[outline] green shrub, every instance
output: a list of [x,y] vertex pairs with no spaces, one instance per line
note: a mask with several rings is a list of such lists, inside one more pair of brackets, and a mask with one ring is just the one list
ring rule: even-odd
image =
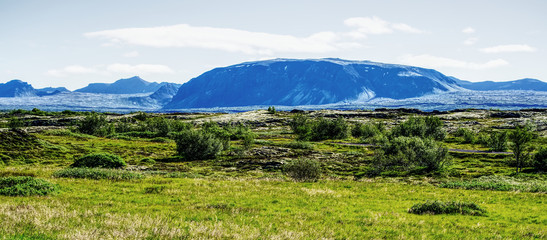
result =
[[122,170],[109,169],[95,168],[69,168],[54,172],[52,176],[59,178],[81,178],[99,180],[103,179],[110,180],[134,180],[141,179],[145,176],[139,173]]
[[140,160],[140,164],[143,165],[152,165],[156,164],[156,161],[150,158],[144,158]]
[[385,130],[385,126],[383,122],[370,123],[365,123],[365,124],[357,122],[353,127],[351,133],[352,131],[352,136],[356,138],[361,138],[364,140],[375,137],[377,135],[382,134]]
[[503,131],[501,132],[491,132],[490,137],[489,136],[487,145],[490,149],[490,151],[499,152],[503,152],[507,150],[507,132]]
[[311,121],[307,116],[301,114],[297,114],[292,117],[291,123],[290,121],[289,125],[290,127],[293,132],[297,135],[299,140],[307,140],[311,139],[311,135],[313,131],[312,126],[313,125]]
[[443,124],[441,120],[437,117],[433,116],[421,117],[417,117],[411,116],[410,118],[398,125],[392,129],[392,136],[395,137],[403,136],[406,137],[410,137],[431,138],[437,140],[443,140],[446,136],[446,131],[442,128]]
[[349,137],[349,126],[343,118],[340,117],[334,120],[322,118],[314,122],[312,129],[312,133],[311,140],[317,141],[329,139],[344,139]]
[[481,216],[486,214],[486,210],[474,203],[460,202],[455,201],[445,202],[434,200],[436,201],[428,201],[424,203],[419,203],[412,206],[408,211],[409,213],[418,214],[453,214],[472,215]]
[[8,127],[12,129],[13,130],[21,128],[25,126],[25,122],[19,117],[12,117],[8,119]]
[[480,190],[510,191],[533,192],[547,192],[547,185],[546,181],[525,179],[523,180],[511,177],[501,176],[483,176],[476,179],[465,181],[453,181],[442,183],[438,187],[447,188],[471,189]]
[[119,156],[107,153],[95,153],[93,154],[89,154],[79,158],[70,166],[77,168],[122,168],[127,165],[123,159]]
[[186,160],[209,159],[213,159],[224,149],[224,145],[222,140],[221,140],[211,133],[203,131],[187,130],[182,132],[175,137],[176,147],[177,154],[181,156]]
[[417,171],[430,172],[437,171],[448,165],[450,161],[448,153],[448,149],[431,139],[423,139],[416,137],[397,137],[389,141],[376,151],[373,161],[373,165],[374,173],[389,172],[393,171],[398,172],[404,172]]
[[11,196],[43,196],[51,194],[56,193],[59,189],[57,185],[50,183],[44,180],[28,176],[19,176],[13,177],[4,177],[0,178],[0,195]]
[[275,114],[276,112],[276,110],[274,106],[269,106],[267,110],[269,114]]
[[105,136],[114,132],[114,125],[109,125],[107,120],[105,116],[97,113],[93,113],[80,120],[77,124],[77,130],[81,133],[92,135],[101,136]]
[[533,161],[533,165],[536,170],[545,172],[546,170],[547,172],[547,147],[541,147],[534,155]]
[[477,140],[476,133],[466,128],[458,128],[454,134],[454,136],[462,138],[461,143],[467,143],[472,144],[476,142]]
[[321,169],[320,164],[316,160],[308,159],[298,159],[287,163],[284,167],[284,172],[295,181],[302,182],[310,182],[317,181],[321,174]]

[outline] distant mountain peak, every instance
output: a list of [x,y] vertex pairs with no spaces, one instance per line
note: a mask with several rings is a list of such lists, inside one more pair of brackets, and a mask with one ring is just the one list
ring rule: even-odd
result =
[[86,87],[76,90],[76,92],[96,93],[119,94],[127,94],[144,93],[153,92],[157,91],[160,87],[164,85],[165,83],[148,82],[138,76],[133,77],[120,79],[113,83],[91,83]]
[[399,99],[415,97],[442,92],[463,90],[454,80],[434,70],[403,65],[379,63],[368,61],[356,61],[333,58],[317,59],[280,59],[246,62],[226,67],[213,69],[191,80],[182,86],[172,100],[165,108],[196,108],[262,105],[313,105],[326,104],[349,101],[366,101],[376,97]]

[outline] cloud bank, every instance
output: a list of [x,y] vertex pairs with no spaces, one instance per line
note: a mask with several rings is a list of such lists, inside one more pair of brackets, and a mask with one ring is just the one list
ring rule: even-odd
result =
[[60,69],[56,69],[48,70],[45,74],[50,76],[57,77],[65,77],[71,75],[86,74],[109,75],[115,74],[117,73],[143,75],[154,73],[165,74],[171,74],[175,72],[170,68],[168,66],[156,64],[141,64],[133,65],[127,64],[115,63],[110,65],[102,66],[86,67],[78,65],[71,65]]
[[499,45],[491,47],[485,48],[480,49],[481,52],[488,53],[498,53],[519,52],[534,52],[537,50],[536,49],[528,45],[524,44],[513,44],[509,45]]
[[105,46],[124,44],[161,48],[176,47],[184,47],[210,49],[243,53],[253,55],[272,55],[276,53],[325,53],[345,49],[363,47],[356,39],[360,39],[372,34],[385,34],[397,32],[408,33],[421,33],[424,32],[404,23],[390,23],[377,17],[370,18],[352,18],[345,20],[344,24],[355,29],[348,32],[335,32],[327,31],[315,33],[304,37],[298,36],[257,32],[228,28],[203,27],[184,24],[166,26],[142,28],[125,28],[85,33],[84,37],[101,39],[106,41]]
[[430,68],[439,68],[443,67],[456,68],[470,69],[477,70],[493,68],[504,66],[508,65],[509,63],[502,59],[497,59],[488,61],[484,63],[478,63],[470,62],[454,59],[423,54],[424,55],[406,55],[402,56],[398,59],[400,63],[415,66]]

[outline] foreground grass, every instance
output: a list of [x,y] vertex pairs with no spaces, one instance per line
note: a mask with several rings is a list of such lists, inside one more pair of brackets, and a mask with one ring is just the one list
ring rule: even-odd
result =
[[[53,178],[47,180],[61,185],[61,193],[50,197],[0,197],[0,235],[6,238],[27,237],[62,239],[185,239],[334,239],[423,238],[427,239],[442,238],[499,238],[504,239],[545,238],[547,221],[547,198],[545,194],[535,193],[485,191],[437,188],[431,185],[412,185],[404,183],[375,180],[366,182],[325,180],[313,183],[298,183],[275,179],[230,179],[226,180],[177,178],[165,178],[157,176],[150,176],[144,179],[127,182],[100,180]],[[409,207],[428,200],[474,202],[488,211],[487,216],[439,215],[415,215],[407,212]]]

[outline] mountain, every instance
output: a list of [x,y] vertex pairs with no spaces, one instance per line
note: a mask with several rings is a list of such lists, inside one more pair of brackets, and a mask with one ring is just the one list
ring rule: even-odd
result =
[[3,84],[0,83],[0,97],[25,97],[36,96],[36,90],[29,84],[20,80],[15,79]]
[[415,67],[366,61],[353,61],[338,59],[313,59],[307,60],[285,59],[276,59],[263,61],[249,62],[211,70],[193,79],[181,86],[171,102],[163,108],[170,109],[247,106],[258,105],[283,105],[287,106],[304,105],[317,105],[351,101],[363,102],[375,98],[404,99],[442,92],[463,90],[454,79],[446,76],[434,70]]
[[41,96],[47,96],[54,95],[65,92],[70,92],[69,90],[64,87],[59,87],[55,88],[51,87],[45,87],[47,88],[36,89],[36,95]]
[[130,94],[143,93],[154,92],[167,83],[148,82],[144,80],[137,76],[125,79],[121,79],[111,84],[107,83],[92,83],[85,87],[80,89],[75,90],[75,92],[95,93],[118,94]]
[[149,96],[152,99],[156,100],[160,105],[164,105],[170,102],[172,99],[177,93],[177,92],[181,85],[180,84],[168,83],[159,88],[158,90]]
[[526,78],[522,79],[513,81],[499,82],[488,81],[480,82],[473,82],[461,80],[456,81],[461,87],[472,90],[481,91],[506,90],[526,90],[543,91],[547,91],[547,83],[536,79]]

